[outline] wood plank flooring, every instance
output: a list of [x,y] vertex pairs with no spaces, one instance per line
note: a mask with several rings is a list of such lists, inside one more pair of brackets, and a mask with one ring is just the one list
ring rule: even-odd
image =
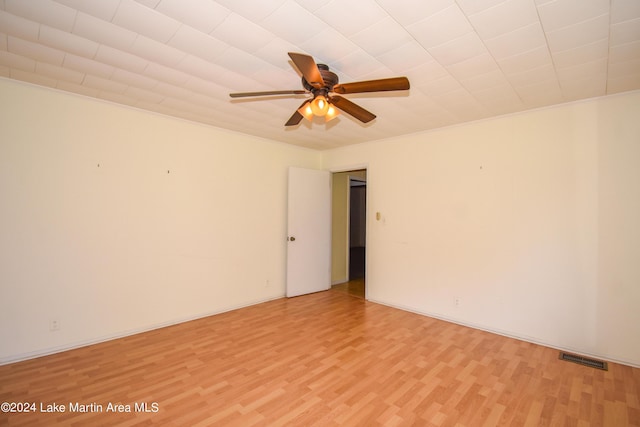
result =
[[331,286],[333,291],[341,292],[364,299],[365,297],[365,281],[364,277],[356,279],[347,282]]
[[[285,426],[513,426],[565,425],[570,426],[640,426],[640,370],[610,362],[607,372],[558,360],[558,351],[383,306],[334,290],[300,297],[274,301],[101,344],[0,367],[0,402],[37,403],[36,413],[0,413],[0,425],[92,425]],[[109,404],[130,405],[131,413],[108,412]],[[55,403],[66,408],[65,413],[46,413],[39,410]],[[94,412],[78,412],[79,403]],[[145,403],[149,412],[135,411]]]

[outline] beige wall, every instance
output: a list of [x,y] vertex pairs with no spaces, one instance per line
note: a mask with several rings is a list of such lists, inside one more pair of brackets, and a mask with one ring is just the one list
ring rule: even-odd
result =
[[[345,147],[323,153],[324,168],[336,170],[351,164],[368,164],[367,291],[371,300],[552,346],[640,365],[640,341],[638,335],[640,296],[640,167],[640,92],[558,106],[389,140]],[[377,211],[381,213],[380,222],[374,218]]]
[[[286,266],[286,205],[287,171],[289,166],[319,168],[320,153],[66,94],[0,79],[0,363],[152,328],[283,296]],[[49,321],[59,320],[60,331],[49,332]]]
[[[640,300],[640,223],[640,92],[608,97],[320,153],[0,79],[0,292],[0,363],[132,333],[283,296],[286,266],[286,186],[288,166],[342,170],[357,165],[368,165],[367,292],[371,300],[537,342],[640,366],[640,342],[637,338]],[[60,331],[49,332],[50,320],[60,321]]]

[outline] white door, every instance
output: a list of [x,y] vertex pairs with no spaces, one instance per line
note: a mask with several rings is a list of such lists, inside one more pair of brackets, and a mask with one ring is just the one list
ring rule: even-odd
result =
[[289,171],[288,192],[288,223],[287,278],[286,293],[287,297],[291,297],[330,289],[330,253],[331,229],[330,190],[330,172],[291,167]]

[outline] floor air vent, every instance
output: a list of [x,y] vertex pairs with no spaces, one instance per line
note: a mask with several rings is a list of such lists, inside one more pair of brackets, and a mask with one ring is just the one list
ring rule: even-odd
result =
[[560,352],[559,358],[562,360],[568,361],[586,366],[587,366],[607,371],[608,370],[608,366],[607,362],[602,361],[581,356],[564,352]]

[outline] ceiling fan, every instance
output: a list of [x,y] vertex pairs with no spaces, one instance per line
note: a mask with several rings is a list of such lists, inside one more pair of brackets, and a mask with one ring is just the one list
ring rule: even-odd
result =
[[410,86],[407,77],[399,77],[341,84],[336,74],[330,71],[328,66],[323,64],[316,64],[313,58],[309,55],[289,52],[288,55],[302,74],[302,85],[305,90],[290,90],[255,92],[231,93],[231,98],[283,95],[313,94],[313,98],[305,101],[286,123],[285,126],[293,126],[299,124],[303,117],[311,121],[314,116],[324,116],[326,122],[336,117],[340,110],[354,117],[362,122],[367,123],[376,118],[374,114],[343,97],[337,94],[344,94],[386,91],[408,90]]

